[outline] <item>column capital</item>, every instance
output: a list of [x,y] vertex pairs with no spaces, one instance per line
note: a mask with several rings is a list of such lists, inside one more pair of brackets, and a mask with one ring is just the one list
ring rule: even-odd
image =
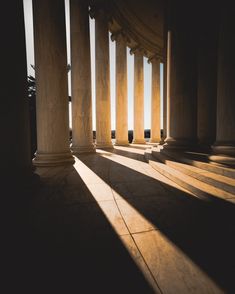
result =
[[91,7],[90,5],[89,12],[89,16],[93,19],[95,19],[100,12],[101,14],[102,8],[100,6],[96,5],[92,5]]
[[130,49],[130,53],[131,55],[135,54],[139,54],[146,55],[146,53],[145,49],[138,44],[137,45]]
[[108,8],[107,10],[107,6],[106,1],[102,1],[99,3],[95,3],[97,4],[90,5],[89,12],[90,17],[93,19],[95,19],[100,16],[101,17],[108,20],[106,21],[110,21],[111,19],[111,17]]
[[149,57],[147,62],[150,63],[152,63],[158,61],[160,63],[161,62],[162,64],[163,60],[164,62],[163,57],[160,53],[157,53],[155,54],[150,57]]
[[112,33],[111,36],[111,40],[113,41],[117,41],[121,42],[122,41],[126,43],[130,42],[130,40],[125,33],[123,29],[121,29],[117,31]]

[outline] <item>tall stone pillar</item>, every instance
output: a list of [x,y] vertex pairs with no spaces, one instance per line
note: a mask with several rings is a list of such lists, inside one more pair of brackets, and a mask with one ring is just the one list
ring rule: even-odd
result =
[[163,118],[163,125],[161,142],[159,143],[164,144],[164,140],[166,139],[167,135],[167,64],[166,59],[165,57],[163,64],[163,114],[162,112]]
[[63,0],[54,1],[50,0],[33,0],[34,24],[35,61],[36,87],[36,102],[37,124],[37,149],[36,156],[33,163],[38,166],[50,166],[66,164],[75,162],[71,154],[69,144],[69,125],[68,102],[67,73],[66,35],[65,26],[65,9]]
[[138,144],[145,144],[144,131],[144,87],[143,66],[143,56],[139,50],[136,50],[134,54],[134,123],[133,142],[131,143]]
[[[23,185],[28,184],[32,174],[32,165],[30,147],[29,109],[29,100],[27,90],[27,73],[26,56],[25,35],[23,5],[23,1],[9,1],[4,4],[4,15],[8,16],[0,20],[2,41],[1,48],[2,56],[1,69],[3,74],[1,76],[1,97],[0,106],[1,112],[1,153],[3,156],[1,162],[2,177],[1,177],[2,189],[6,195],[11,193],[10,191],[16,189],[18,192],[10,197],[15,196],[22,202],[24,195],[19,195],[18,187]],[[15,199],[9,197],[10,201],[15,203]],[[7,190],[3,189],[6,184]],[[9,20],[9,25],[5,22]],[[12,210],[11,218],[14,213]]]
[[[166,120],[166,127],[167,125],[166,135],[170,134],[170,114],[169,116],[170,108],[171,99],[170,96],[170,90],[171,90],[170,86],[170,82],[171,76],[170,77],[171,65],[171,60],[172,56],[171,49],[171,43],[172,35],[171,31],[168,31],[167,38],[167,55],[166,74],[166,115],[167,113]],[[167,137],[168,136],[166,136],[165,141]]]
[[[167,95],[167,137],[164,146],[166,148],[189,148],[195,145],[196,141],[197,119],[197,110],[196,106],[197,100],[197,87],[196,54],[193,25],[193,21],[190,14],[185,14],[185,12],[181,6],[178,7],[176,2],[172,1],[171,11],[168,36],[168,52],[167,83],[168,92]],[[190,11],[189,4],[184,0],[184,8]]]
[[164,140],[166,139],[167,135],[167,55],[168,31],[168,25],[167,27],[168,21],[168,12],[167,14],[168,8],[168,1],[166,1],[164,8],[164,38],[163,57],[163,61],[162,59],[163,67],[163,112],[162,114],[163,118],[163,122],[162,131],[161,144],[164,144]]
[[198,78],[197,101],[197,133],[199,148],[205,150],[209,150],[211,145],[215,142],[216,136],[216,107],[217,85],[217,64],[218,32],[218,17],[216,11],[216,5],[214,5],[213,13],[208,20],[208,15],[211,14],[211,4],[206,5],[205,3],[200,15],[200,21],[198,24],[199,34],[197,50],[198,56],[197,60],[198,66]]
[[216,48],[212,48],[213,43],[210,36],[202,43],[200,41],[201,48],[198,49],[198,100],[197,105],[198,109],[197,118],[197,131],[198,143],[200,147],[205,148],[209,147],[213,143],[215,139],[216,129],[216,99],[217,91],[216,87],[217,79],[217,69]]
[[150,142],[153,143],[159,143],[161,139],[160,132],[160,61],[158,58],[154,58],[151,60],[152,64],[152,90],[151,111],[151,133]]
[[98,8],[95,14],[95,45],[96,49],[95,52],[96,64],[95,62],[96,70],[96,148],[112,148],[111,135],[111,118],[110,85],[109,50],[109,42],[108,23],[107,16],[104,10]]
[[211,156],[210,159],[220,163],[226,163],[235,165],[235,84],[234,80],[235,74],[235,20],[234,16],[235,10],[233,5],[228,4],[222,7],[220,29],[218,52],[218,66],[217,111],[217,120],[216,141],[213,147],[213,152],[218,156]]
[[128,138],[128,110],[127,87],[127,65],[126,44],[124,38],[121,33],[116,36],[116,94],[116,145],[129,145]]
[[88,11],[88,5],[86,0],[79,1],[75,0],[70,0],[70,20],[71,42],[71,70],[72,92],[72,149],[73,153],[93,152],[95,151],[93,142],[92,119],[92,107],[91,84],[91,73],[90,50],[89,18]]

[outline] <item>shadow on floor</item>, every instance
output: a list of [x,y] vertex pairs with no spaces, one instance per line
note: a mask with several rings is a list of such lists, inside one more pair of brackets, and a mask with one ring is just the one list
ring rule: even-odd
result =
[[[86,155],[78,158],[107,183],[130,204],[149,221],[177,246],[205,272],[223,289],[228,293],[234,293],[235,289],[234,284],[235,262],[234,255],[235,241],[235,206],[231,203],[217,198],[212,195],[208,201],[205,201],[178,190],[165,184],[162,184],[168,192],[162,195],[160,192],[152,193],[151,197],[132,197],[132,193],[127,190],[124,186],[128,179],[139,179],[135,184],[135,190],[141,195],[141,189],[144,195],[142,181],[147,181],[149,190],[156,185],[156,180],[146,175],[140,173],[130,168],[116,162],[97,154],[92,162]],[[96,166],[105,166],[109,168],[109,172],[105,174],[96,169]],[[124,156],[125,152],[118,152],[114,152]],[[132,158],[128,151],[127,156]],[[119,180],[115,181],[115,175]]]
[[[73,167],[53,169],[52,174],[44,174],[36,193],[28,191],[24,196],[25,201],[22,201],[21,213],[25,223],[17,224],[17,232],[12,241],[11,254],[8,258],[10,281],[7,289],[16,288],[27,293],[107,293],[155,293],[145,279],[121,241],[89,191],[84,184],[81,178]],[[79,185],[83,184],[82,189],[76,191],[74,197],[83,197],[80,193],[84,193],[87,201],[74,205],[69,205],[63,190],[66,185],[66,175],[73,173],[73,181]]]
[[145,162],[145,159],[144,154],[138,153],[140,154],[136,153],[133,153],[133,147],[125,147],[126,150],[116,149],[115,148],[112,152],[119,155],[133,159],[136,159],[140,161]]
[[[138,293],[145,294],[154,292],[147,282],[122,243],[99,206],[74,167],[55,168],[48,174],[43,174],[41,182],[36,191],[14,191],[15,195],[11,198],[15,203],[15,208],[5,220],[11,227],[8,231],[9,246],[5,252],[6,265],[4,271],[10,279],[7,281],[8,293],[12,293],[12,289],[24,290],[24,293]],[[234,293],[234,263],[235,234],[234,230],[235,208],[233,204],[216,198],[211,195],[210,201],[206,202],[158,181],[148,176],[116,162],[112,161],[112,153],[108,159],[104,154],[85,155],[78,158],[94,172],[124,199],[148,220],[202,269],[227,293]],[[70,187],[67,178],[68,173],[73,175],[73,181],[78,185],[72,186],[74,199],[82,199],[82,202],[70,201],[67,197],[66,189]],[[126,189],[125,185],[133,180],[137,180],[131,190]],[[160,185],[165,192],[161,194],[161,189],[156,189]],[[144,188],[143,182],[148,184],[148,189]]]

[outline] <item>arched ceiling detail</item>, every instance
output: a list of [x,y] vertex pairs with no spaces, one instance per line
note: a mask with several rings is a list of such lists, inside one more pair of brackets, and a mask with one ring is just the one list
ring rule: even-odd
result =
[[116,34],[122,31],[122,35],[125,37],[127,45],[133,50],[138,49],[142,50],[143,54],[148,57],[155,55],[162,57],[164,50],[164,0],[150,0],[146,1],[128,0],[111,0],[107,1],[93,0],[92,3],[96,6],[103,7],[107,10],[109,21],[109,28],[113,35],[114,40]]

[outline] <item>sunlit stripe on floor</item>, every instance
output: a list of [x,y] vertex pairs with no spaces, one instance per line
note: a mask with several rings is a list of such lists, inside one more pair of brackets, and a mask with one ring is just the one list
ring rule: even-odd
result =
[[[153,169],[152,168],[148,163],[143,162],[136,159],[129,158],[123,155],[118,154],[101,150],[97,149],[97,152],[100,156],[104,157],[109,160],[117,163],[125,167],[133,170],[142,174],[150,179],[153,179],[157,181],[177,189],[186,193],[188,193],[188,195],[192,195],[194,194],[189,191],[187,191],[183,188],[177,184],[161,174],[157,171]],[[118,145],[118,151],[120,148],[124,151],[130,152],[130,148],[128,147],[119,147]],[[137,151],[143,152],[139,154],[144,154],[142,149]]]
[[[157,294],[158,287],[155,282],[153,277],[147,266],[132,237],[130,231],[126,222],[121,213],[116,201],[115,202],[113,191],[109,185],[99,177],[89,168],[81,161],[76,157],[74,166],[79,175],[82,179],[93,196],[102,211],[110,224],[114,230],[129,253],[131,257],[139,269],[143,274],[149,284],[155,289]],[[152,224],[132,206],[128,202],[123,199],[126,206],[130,213],[132,213],[135,219],[139,222],[150,228],[154,228],[153,224]],[[106,199],[99,197],[104,192],[106,195]],[[107,194],[107,191],[110,191],[110,194]],[[119,193],[119,196],[122,200],[122,197]],[[96,189],[93,188],[96,186]]]
[[[155,289],[157,294],[159,292],[158,287],[164,292],[174,288],[180,290],[176,293],[184,293],[189,289],[197,289],[201,293],[205,293],[206,288],[216,293],[223,293],[219,287],[214,282],[201,268],[152,223],[147,219],[125,199],[122,194],[115,192],[116,196],[114,199],[114,192],[108,184],[104,181],[94,172],[81,161],[77,158],[74,166],[79,175],[82,179],[93,196],[102,211],[132,258],[136,265],[140,270],[150,285]],[[108,159],[118,162],[117,155],[111,156],[107,153],[102,152],[102,156],[107,156]],[[99,197],[103,192],[107,197],[107,199]],[[111,192],[106,194],[107,190]],[[166,283],[167,280],[172,283]]]

